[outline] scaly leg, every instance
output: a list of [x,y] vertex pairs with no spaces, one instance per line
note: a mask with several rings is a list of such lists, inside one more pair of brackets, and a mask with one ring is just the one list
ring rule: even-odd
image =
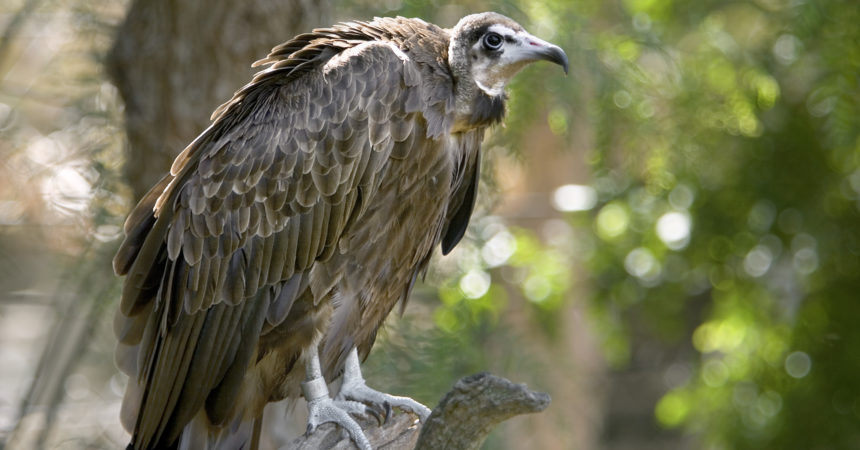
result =
[[394,396],[377,391],[367,387],[361,372],[357,350],[354,346],[346,358],[342,384],[338,395],[334,398],[338,401],[353,401],[365,403],[384,410],[386,414],[386,421],[390,414],[391,406],[415,413],[423,423],[429,417],[431,410],[425,406],[407,397]]
[[313,353],[306,363],[306,379],[301,385],[303,394],[308,403],[309,415],[307,433],[311,433],[320,425],[327,422],[333,422],[339,425],[347,431],[350,437],[360,450],[372,450],[370,443],[359,425],[350,417],[349,413],[363,415],[369,412],[367,407],[360,403],[352,401],[334,401],[330,398],[326,382],[323,378],[319,360],[318,349],[314,349]]

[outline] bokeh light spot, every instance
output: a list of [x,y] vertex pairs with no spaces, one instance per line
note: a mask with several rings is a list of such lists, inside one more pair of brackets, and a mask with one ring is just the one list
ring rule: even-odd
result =
[[482,297],[489,290],[491,283],[491,278],[489,274],[481,270],[473,269],[466,273],[460,280],[459,286],[461,291],[467,298],[474,299]]
[[632,102],[632,97],[626,90],[620,90],[613,95],[613,101],[616,106],[621,109],[624,109],[630,106]]
[[704,364],[702,371],[702,379],[707,386],[714,388],[723,386],[728,378],[729,372],[727,367],[721,360],[711,360]]
[[491,237],[484,245],[481,251],[482,258],[487,265],[491,267],[496,267],[505,263],[513,255],[516,250],[516,239],[509,231],[500,231]]
[[568,129],[568,119],[567,114],[562,108],[554,108],[549,113],[547,119],[551,132],[556,135],[563,135],[567,133]]
[[686,418],[690,411],[690,406],[688,402],[680,392],[670,392],[660,399],[655,408],[655,415],[659,423],[666,427],[675,427],[681,424]]
[[636,277],[647,281],[651,281],[659,277],[661,270],[661,265],[649,250],[643,247],[639,247],[631,251],[625,258],[624,265],[628,273]]
[[773,261],[773,255],[770,249],[763,245],[756,245],[746,256],[744,260],[744,269],[751,277],[760,277],[767,273]]
[[793,265],[796,271],[804,275],[808,275],[816,271],[819,265],[817,252],[811,248],[803,248],[795,253],[793,259]]
[[779,62],[787,66],[797,60],[800,46],[800,42],[798,38],[790,34],[784,34],[777,39],[773,47],[773,52]]
[[767,391],[758,397],[755,407],[762,415],[768,418],[775,416],[782,409],[782,397],[777,393],[773,391]]
[[621,235],[627,230],[630,219],[627,209],[623,206],[617,203],[611,203],[602,208],[596,219],[597,232],[600,237],[606,240],[611,240]]
[[572,184],[567,184],[556,189],[553,195],[553,204],[556,209],[563,212],[568,212],[589,210],[594,207],[597,201],[596,191],[589,186]]
[[547,299],[552,292],[552,287],[549,281],[545,277],[538,275],[533,275],[526,280],[523,287],[526,296],[531,302],[540,303]]
[[805,352],[797,351],[790,354],[786,357],[784,366],[787,373],[794,378],[802,378],[809,374],[812,363],[811,358]]
[[695,193],[692,188],[684,184],[679,184],[670,192],[668,198],[671,205],[675,208],[681,210],[685,210],[691,207],[695,197]]
[[663,215],[658,219],[656,227],[658,236],[665,245],[671,249],[676,250],[684,248],[689,242],[691,226],[691,219],[688,213],[682,212],[670,212]]

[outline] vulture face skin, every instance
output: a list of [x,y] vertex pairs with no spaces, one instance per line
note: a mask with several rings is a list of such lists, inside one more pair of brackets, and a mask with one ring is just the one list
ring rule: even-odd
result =
[[551,61],[562,66],[565,72],[569,72],[567,55],[557,46],[532,36],[519,25],[503,16],[493,13],[485,13],[464,17],[453,30],[452,47],[449,58],[449,65],[456,66],[458,61],[469,61],[469,73],[479,88],[487,94],[493,96],[502,95],[505,86],[515,74],[529,63],[541,60]]
[[[544,59],[568,69],[568,58],[560,48],[530,35],[517,23],[494,12],[466,16],[451,30],[416,19],[396,17],[344,23],[302,34],[278,46],[254,66],[267,66],[213,113],[213,123],[178,155],[169,173],[144,196],[125,221],[126,236],[113,261],[115,273],[126,278],[114,323],[117,366],[130,377],[121,412],[121,421],[132,436],[128,449],[254,449],[258,443],[263,410],[267,403],[303,395],[308,401],[308,431],[327,421],[344,428],[361,450],[369,450],[371,445],[349,413],[387,412],[394,406],[426,420],[430,410],[406,397],[394,397],[368,388],[360,373],[360,361],[368,355],[384,319],[399,304],[403,309],[415,282],[422,277],[436,248],[448,254],[464,236],[478,195],[481,145],[486,129],[504,119],[507,82],[527,64]],[[343,376],[336,403],[329,394],[326,381]]]
[[[505,16],[492,12],[465,16],[452,30],[452,37],[449,49],[449,64],[457,78],[458,86],[458,110],[465,112],[486,107],[499,109],[505,97],[505,87],[516,73],[530,63],[542,60],[548,61],[561,65],[566,73],[568,72],[568,58],[561,48],[531,35],[518,24]],[[505,111],[499,110],[486,113],[492,117],[492,124],[501,121]],[[482,94],[490,98],[489,105],[476,105],[474,98],[481,98]],[[454,128],[459,129],[465,128],[461,125]]]

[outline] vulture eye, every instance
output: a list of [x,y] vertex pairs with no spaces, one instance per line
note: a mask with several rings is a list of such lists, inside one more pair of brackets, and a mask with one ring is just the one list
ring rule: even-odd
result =
[[489,50],[497,50],[501,47],[503,40],[499,34],[492,32],[485,34],[483,41],[485,48]]

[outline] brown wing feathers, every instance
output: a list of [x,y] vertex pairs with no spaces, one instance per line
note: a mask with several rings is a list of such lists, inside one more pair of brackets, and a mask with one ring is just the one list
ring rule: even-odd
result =
[[469,137],[475,141],[466,144],[475,149],[473,152],[463,152],[463,157],[457,166],[453,182],[454,192],[449,205],[441,244],[443,254],[447,254],[457,245],[464,235],[476,202],[480,173],[480,143],[483,137],[483,132],[476,131]]

